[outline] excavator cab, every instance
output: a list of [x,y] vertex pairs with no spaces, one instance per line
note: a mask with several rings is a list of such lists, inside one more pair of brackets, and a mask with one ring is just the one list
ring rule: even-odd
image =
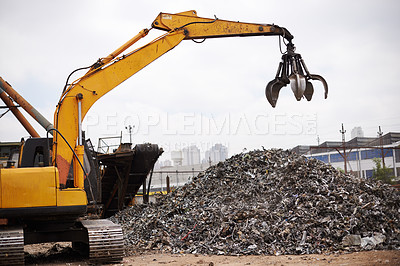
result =
[[52,138],[48,139],[49,138],[28,138],[24,143],[23,148],[23,152],[19,154],[21,154],[20,163],[19,167],[42,167],[51,166],[50,148],[49,147],[52,142]]
[[315,90],[310,80],[318,80],[322,82],[325,92],[324,97],[327,98],[328,92],[328,84],[322,76],[314,74],[310,74],[301,55],[295,52],[295,47],[291,41],[287,45],[287,52],[282,56],[282,60],[279,64],[277,73],[274,79],[267,84],[265,92],[267,98],[272,107],[276,106],[277,101],[281,88],[289,84],[297,100],[300,101],[304,96],[309,102],[311,99]]

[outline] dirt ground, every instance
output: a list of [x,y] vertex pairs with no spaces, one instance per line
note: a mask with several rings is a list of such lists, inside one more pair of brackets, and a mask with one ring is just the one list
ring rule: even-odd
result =
[[[116,265],[191,265],[267,265],[400,265],[400,250],[393,250],[389,251],[372,251],[348,253],[323,255],[325,254],[299,255],[263,256],[229,256],[182,254],[152,253],[125,257],[121,264],[113,264]],[[32,245],[25,247],[25,257],[27,265],[91,265],[88,260],[73,251],[68,244],[54,243],[48,243],[50,244]]]
[[219,256],[215,255],[211,256],[199,255],[178,255],[164,254],[142,255],[124,258],[123,264],[126,265],[400,265],[400,251],[371,251],[369,252],[361,252],[338,255],[293,255],[289,256],[285,255],[277,256]]

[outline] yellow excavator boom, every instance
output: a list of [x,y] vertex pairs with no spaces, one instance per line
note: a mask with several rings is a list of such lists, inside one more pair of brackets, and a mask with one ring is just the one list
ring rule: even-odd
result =
[[[149,30],[145,29],[122,46],[108,56],[98,60],[86,74],[68,86],[64,91],[57,106],[54,116],[54,126],[58,133],[54,134],[53,149],[53,163],[59,170],[61,184],[65,185],[73,157],[78,158],[68,146],[67,142],[74,147],[80,146],[79,142],[80,126],[87,112],[95,102],[108,92],[158,58],[178,45],[182,40],[246,36],[265,36],[278,35],[284,37],[290,45],[293,37],[285,28],[270,24],[246,23],[198,17],[196,11],[189,11],[175,14],[160,13],[152,24],[153,28],[168,32],[142,47],[122,56],[120,54],[140,39],[147,35]],[[83,180],[75,180],[75,184],[81,187]],[[73,178],[83,178],[83,171]],[[75,161],[74,171],[81,167]],[[60,133],[64,138],[62,140]]]

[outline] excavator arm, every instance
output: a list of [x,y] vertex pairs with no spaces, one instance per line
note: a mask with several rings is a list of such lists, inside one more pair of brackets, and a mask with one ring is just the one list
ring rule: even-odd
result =
[[[160,13],[152,24],[152,28],[167,31],[167,33],[157,38],[146,45],[126,54],[121,56],[122,53],[140,39],[146,36],[149,30],[145,29],[122,46],[108,56],[100,59],[90,67],[89,71],[83,76],[67,86],[64,90],[56,109],[54,116],[54,124],[56,132],[53,139],[53,165],[58,166],[60,183],[65,185],[72,160],[74,156],[74,177],[75,187],[83,188],[83,178],[84,174],[78,162],[83,160],[83,150],[81,142],[81,123],[88,111],[95,102],[108,92],[155,60],[175,47],[183,40],[245,36],[262,36],[279,35],[287,40],[288,54],[280,65],[275,83],[267,86],[267,97],[270,103],[275,106],[279,90],[293,80],[292,89],[303,86],[303,94],[310,79],[317,79],[316,75],[310,76],[307,70],[303,70],[300,59],[296,59],[292,42],[293,37],[286,29],[276,25],[235,22],[223,20],[198,17],[195,10],[176,14]],[[301,92],[295,92],[296,98],[304,96]],[[283,63],[285,66],[285,72],[281,71]],[[76,148],[72,150],[67,143]],[[292,66],[292,73],[287,69]],[[307,99],[312,98],[307,94]]]
[[188,31],[184,39],[200,39],[209,38],[232,37],[258,36],[280,35],[290,41],[294,38],[285,28],[269,24],[261,24],[237,22],[217,19],[204,18],[198,17],[195,10],[185,12],[176,14],[160,13],[152,23],[152,27],[160,30],[171,31],[184,28]]

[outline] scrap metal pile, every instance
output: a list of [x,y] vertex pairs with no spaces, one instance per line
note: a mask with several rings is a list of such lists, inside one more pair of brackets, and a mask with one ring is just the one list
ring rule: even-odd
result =
[[309,159],[284,150],[257,150],[233,156],[229,159],[210,168],[196,177],[188,184],[167,195],[159,197],[156,203],[148,205],[137,205],[120,212],[110,219],[122,225],[128,250],[144,251],[152,249],[176,253],[191,253],[231,255],[240,254],[304,254],[328,252],[343,250],[400,249],[400,193],[388,185],[347,175],[315,159]]

